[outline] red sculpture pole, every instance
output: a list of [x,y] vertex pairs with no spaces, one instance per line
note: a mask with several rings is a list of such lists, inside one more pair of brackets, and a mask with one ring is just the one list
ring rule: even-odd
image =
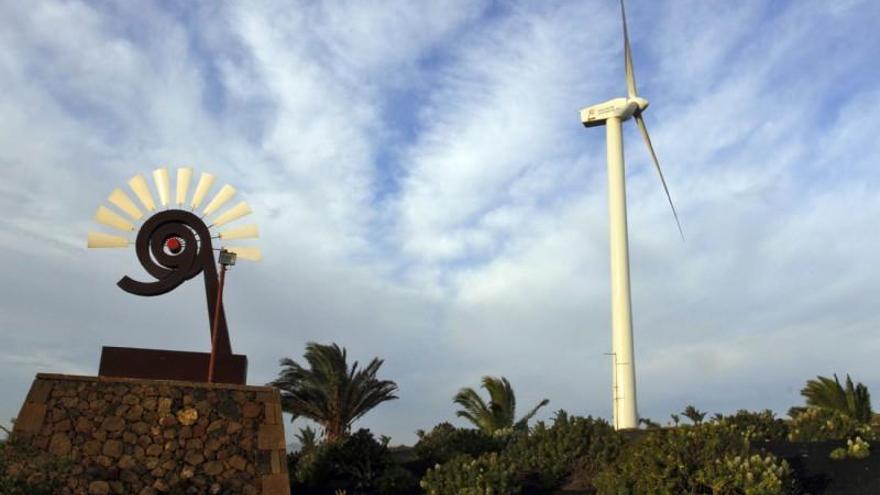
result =
[[208,377],[207,379],[208,383],[213,383],[213,378],[216,364],[217,344],[217,337],[218,333],[217,329],[219,321],[219,314],[222,303],[222,296],[225,278],[226,264],[220,262],[220,272],[219,283],[217,293],[217,297],[214,314],[214,322],[212,330],[212,343],[209,364]]

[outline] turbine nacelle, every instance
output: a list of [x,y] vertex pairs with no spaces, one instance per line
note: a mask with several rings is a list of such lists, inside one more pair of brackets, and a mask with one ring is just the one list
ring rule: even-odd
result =
[[646,99],[638,96],[633,97],[621,97],[606,101],[600,104],[585,108],[580,111],[582,123],[586,127],[592,127],[604,125],[606,120],[613,117],[617,117],[622,121],[626,120],[634,115],[638,115],[648,107],[649,103]]

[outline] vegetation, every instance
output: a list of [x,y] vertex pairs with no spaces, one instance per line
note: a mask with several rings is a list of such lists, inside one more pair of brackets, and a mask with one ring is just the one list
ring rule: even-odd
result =
[[841,440],[860,436],[864,438],[874,440],[875,434],[869,425],[862,423],[838,411],[813,407],[808,407],[794,417],[789,425],[790,432],[787,438],[791,441],[810,442],[832,440]]
[[767,494],[791,494],[798,493],[797,486],[793,479],[791,470],[785,461],[780,461],[772,455],[744,457],[737,456],[733,457],[728,455],[721,459],[716,459],[697,472],[696,481],[708,489],[704,493],[710,493],[714,495]]
[[537,423],[527,435],[517,436],[503,452],[503,456],[516,466],[518,477],[527,486],[544,490],[552,490],[561,484],[577,470],[580,483],[591,486],[594,477],[604,465],[612,461],[618,456],[623,440],[605,420],[570,416],[565,411],[561,410],[556,413],[552,425],[548,427],[544,422]]
[[369,430],[362,429],[353,434],[341,439],[324,442],[307,450],[303,449],[298,456],[288,458],[294,493],[325,493],[329,490],[344,490],[353,493],[368,493],[385,494],[406,493],[417,487],[417,478],[394,462],[386,444],[377,441]]
[[317,447],[320,442],[320,438],[318,432],[309,426],[300,429],[299,433],[294,436],[300,442],[301,446],[300,452],[304,454],[312,451]]
[[645,426],[645,428],[650,429],[657,428],[661,428],[660,424],[650,419],[651,418],[639,418],[638,423],[641,426]]
[[768,454],[754,452],[747,438],[779,436],[778,421],[771,413],[749,413],[743,410],[728,418],[721,416],[708,423],[703,423],[701,418],[692,426],[650,430],[640,438],[626,442],[606,421],[590,418],[572,417],[560,410],[550,426],[540,421],[528,432],[515,433],[503,450],[476,455],[460,454],[426,472],[419,485],[429,494],[490,494],[548,493],[562,486],[607,495],[642,495],[692,493],[720,495],[790,495],[798,492],[792,470],[786,462]]
[[761,412],[753,412],[745,410],[738,410],[735,414],[726,416],[719,414],[714,415],[712,422],[733,429],[747,441],[778,441],[788,439],[789,427],[784,420],[775,417],[774,413],[769,409]]
[[733,429],[717,424],[703,424],[685,428],[673,428],[649,432],[643,438],[628,444],[614,462],[606,464],[605,469],[597,476],[595,484],[599,495],[616,495],[622,493],[634,495],[693,493],[708,493],[720,495],[751,493],[766,495],[783,495],[796,493],[796,487],[790,466],[770,455],[762,456],[751,455],[749,443]]
[[[794,473],[787,462],[754,447],[756,442],[847,440],[847,445],[831,452],[832,459],[859,459],[871,455],[868,441],[877,438],[870,422],[874,418],[867,387],[848,378],[842,386],[838,379],[821,377],[808,381],[802,392],[807,406],[792,408],[790,422],[777,417],[770,409],[758,412],[740,410],[730,415],[716,414],[707,420],[707,413],[689,404],[666,428],[644,417],[639,423],[647,428],[636,435],[620,435],[605,420],[571,416],[559,410],[549,425],[540,420],[530,429],[527,422],[549,402],[546,398],[517,420],[515,395],[507,378],[484,376],[481,385],[490,395],[487,402],[472,388],[462,388],[452,400],[462,408],[455,413],[477,428],[460,428],[444,421],[427,432],[419,430],[415,447],[388,449],[389,436],[377,440],[367,429],[348,434],[352,423],[381,402],[395,399],[396,383],[376,378],[382,361],[375,357],[366,368],[348,367],[346,351],[337,346],[309,343],[305,353],[308,369],[287,358],[281,361],[283,370],[273,385],[281,388],[283,410],[316,421],[323,429],[322,433],[306,426],[297,436],[303,449],[289,457],[291,479],[296,493],[406,494],[419,492],[438,495],[514,495],[522,493],[548,493],[561,488],[581,490],[600,495],[639,494],[792,495],[799,492]],[[691,422],[680,426],[681,417]]]
[[577,470],[586,482],[588,488],[592,486],[592,478],[603,465],[615,459],[622,444],[622,439],[606,421],[590,418],[572,417],[560,410],[549,427],[541,421],[528,432],[517,432],[500,452],[489,452],[476,456],[461,454],[442,464],[428,470],[421,482],[422,488],[429,494],[489,493],[498,494],[516,494],[524,491],[551,490],[558,487]]
[[521,485],[515,479],[516,466],[510,463],[498,453],[493,452],[474,458],[467,455],[461,455],[433,469],[429,469],[419,484],[427,495],[513,495],[522,492]]
[[507,444],[507,438],[488,434],[481,430],[461,428],[457,428],[448,422],[437,424],[428,434],[421,430],[417,432],[419,439],[415,446],[416,456],[428,467],[447,462],[453,458],[462,455],[468,455],[474,457],[490,452],[499,452]]
[[490,399],[488,404],[471,388],[462,388],[452,400],[463,408],[456,413],[459,417],[465,418],[481,430],[487,433],[492,434],[500,430],[511,429],[526,430],[528,422],[537,412],[541,408],[549,403],[549,399],[544,399],[524,416],[515,422],[516,398],[511,386],[507,379],[503,377],[498,378],[485,375],[482,379],[482,385],[489,393]]
[[693,424],[701,424],[706,415],[706,412],[702,412],[697,409],[692,405],[688,405],[682,413],[682,415],[690,419]]
[[346,350],[334,344],[324,345],[311,342],[306,345],[305,358],[310,368],[305,368],[291,359],[285,358],[280,361],[282,368],[279,378],[269,384],[280,389],[283,411],[293,414],[293,420],[299,417],[306,417],[318,423],[324,430],[324,437],[330,441],[340,440],[349,433],[352,423],[382,402],[396,399],[397,386],[393,381],[379,380],[376,376],[383,361],[375,357],[364,369],[358,369],[358,361],[348,368]]
[[855,439],[847,439],[847,448],[838,448],[833,450],[830,455],[831,459],[840,460],[848,458],[858,459],[867,458],[870,454],[870,445],[860,437],[856,437]]
[[7,495],[52,495],[59,493],[60,489],[65,483],[70,472],[71,464],[68,459],[55,457],[28,447],[7,438],[0,445],[0,493]]
[[873,415],[870,403],[870,395],[866,386],[860,383],[854,386],[850,377],[847,373],[845,389],[840,383],[836,373],[833,380],[826,377],[818,376],[816,380],[809,380],[800,393],[806,398],[807,406],[838,412],[862,423],[870,423]]

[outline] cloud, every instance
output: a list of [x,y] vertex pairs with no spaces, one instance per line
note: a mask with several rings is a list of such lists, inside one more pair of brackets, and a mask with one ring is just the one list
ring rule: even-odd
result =
[[[306,341],[339,342],[357,361],[385,358],[381,376],[398,381],[401,397],[366,416],[361,425],[412,443],[415,430],[454,418],[453,394],[462,386],[477,387],[482,374],[509,377],[522,405],[549,397],[552,409],[609,417],[610,349],[605,154],[602,130],[581,128],[577,110],[624,93],[618,12],[605,2],[555,3],[367,4],[356,2],[114,6],[47,1],[0,7],[0,221],[0,252],[4,261],[0,313],[6,351],[0,358],[0,388],[8,398],[0,417],[13,417],[35,371],[95,373],[100,345],[206,350],[205,291],[194,281],[160,298],[134,298],[113,286],[122,275],[145,276],[131,252],[82,249],[94,210],[114,187],[157,166],[191,165],[237,186],[253,207],[266,259],[259,265],[242,264],[230,273],[226,305],[235,350],[249,355],[252,384],[274,379],[278,357],[300,358]],[[639,89],[652,103],[645,116],[681,218],[687,241],[681,242],[649,157],[631,123],[624,123],[637,369],[642,414],[662,420],[688,403],[713,411],[770,407],[781,412],[801,401],[796,392],[810,376],[848,372],[870,386],[880,378],[869,364],[878,344],[874,260],[878,145],[872,134],[880,119],[874,49],[880,38],[870,21],[874,3],[720,4],[632,2],[628,10]]]

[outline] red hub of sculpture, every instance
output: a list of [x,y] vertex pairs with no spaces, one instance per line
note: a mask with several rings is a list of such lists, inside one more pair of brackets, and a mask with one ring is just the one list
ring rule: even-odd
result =
[[172,254],[176,254],[180,252],[182,248],[182,243],[180,239],[176,237],[172,237],[167,239],[165,243],[167,248]]

